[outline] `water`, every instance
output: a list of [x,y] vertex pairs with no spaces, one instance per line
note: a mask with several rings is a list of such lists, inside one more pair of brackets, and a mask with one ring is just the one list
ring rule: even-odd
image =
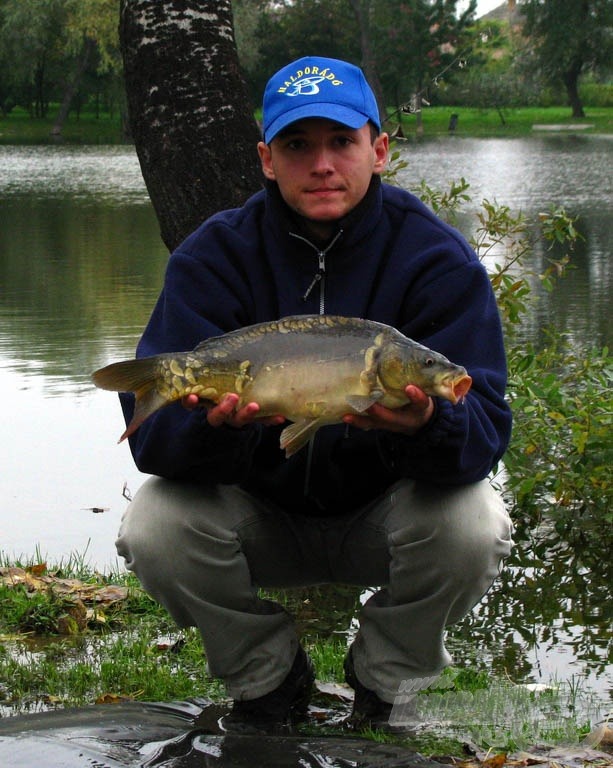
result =
[[[115,445],[123,427],[115,396],[94,389],[88,375],[101,364],[131,355],[160,287],[167,258],[134,153],[130,148],[0,147],[0,290],[0,389],[4,416],[0,494],[2,501],[1,548],[9,557],[32,556],[37,549],[55,563],[76,551],[101,569],[116,563],[112,543],[126,502],[122,495],[124,483],[134,491],[144,479],[134,467],[126,444]],[[93,507],[107,509],[102,515],[87,510]]]
[[[536,337],[543,326],[551,324],[560,332],[565,332],[580,346],[611,344],[613,340],[613,308],[610,300],[613,284],[613,264],[611,245],[613,234],[613,136],[581,136],[552,134],[527,138],[503,139],[469,139],[458,137],[443,138],[415,145],[409,142],[401,144],[402,157],[409,165],[399,173],[399,182],[410,188],[417,186],[422,178],[431,186],[446,191],[451,181],[465,178],[470,184],[471,202],[464,209],[468,215],[460,216],[459,226],[466,235],[472,235],[476,226],[475,214],[483,200],[508,206],[512,212],[521,212],[531,221],[537,222],[539,212],[547,212],[553,206],[562,206],[570,215],[578,217],[578,226],[581,236],[572,255],[572,272],[551,295],[540,290],[539,304],[527,330],[528,336]],[[546,266],[547,244],[536,242],[534,267],[540,270]]]
[[[145,478],[134,467],[127,444],[115,444],[124,427],[116,397],[91,386],[89,373],[109,361],[130,357],[160,289],[167,257],[133,150],[128,147],[0,147],[0,394],[3,404],[0,549],[8,558],[32,557],[38,551],[54,563],[75,553],[100,570],[117,566],[113,543],[129,490],[133,494]],[[557,291],[544,295],[526,333],[537,336],[542,325],[550,322],[582,344],[611,344],[611,240],[613,235],[610,137],[545,136],[527,139],[491,140],[451,138],[401,146],[409,167],[400,174],[405,186],[415,186],[422,177],[433,187],[447,188],[450,179],[467,178],[474,198],[459,222],[468,235],[475,228],[475,213],[482,198],[498,201],[533,218],[553,202],[579,217],[583,238],[574,255],[574,268]],[[478,661],[525,680],[566,680],[580,674],[605,698],[611,691],[613,676],[607,664],[609,641],[601,618],[590,624],[588,613],[605,611],[611,588],[593,571],[585,590],[588,604],[583,615],[568,618],[562,572],[539,573],[544,590],[537,594],[511,572],[478,615],[462,625],[449,639],[452,650],[460,660],[476,649]],[[543,618],[544,604],[561,607]]]

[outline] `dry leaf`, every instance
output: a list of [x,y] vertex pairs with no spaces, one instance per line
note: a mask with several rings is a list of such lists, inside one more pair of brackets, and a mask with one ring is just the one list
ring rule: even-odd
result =
[[133,701],[133,697],[112,693],[104,693],[96,699],[95,704],[119,704],[124,702]]

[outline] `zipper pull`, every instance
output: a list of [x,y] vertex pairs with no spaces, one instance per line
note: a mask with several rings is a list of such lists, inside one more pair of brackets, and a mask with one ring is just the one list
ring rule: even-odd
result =
[[318,251],[318,270],[302,298],[305,302],[315,286],[323,279],[325,272],[325,251]]

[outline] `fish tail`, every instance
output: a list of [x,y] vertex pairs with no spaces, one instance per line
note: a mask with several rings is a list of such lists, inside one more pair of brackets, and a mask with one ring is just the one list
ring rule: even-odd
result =
[[150,357],[113,363],[93,373],[92,381],[98,388],[110,391],[121,392],[133,392],[135,396],[135,406],[133,416],[125,431],[120,437],[119,442],[127,438],[152,414],[178,397],[173,398],[166,397],[157,390],[157,381],[159,377],[158,357]]

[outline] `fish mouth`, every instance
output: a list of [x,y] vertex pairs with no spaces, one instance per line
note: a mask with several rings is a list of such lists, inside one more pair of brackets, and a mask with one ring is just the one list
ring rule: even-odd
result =
[[453,403],[454,405],[463,401],[465,397],[472,385],[472,378],[467,372],[453,378],[450,377],[445,379],[441,382],[440,389],[441,395]]

